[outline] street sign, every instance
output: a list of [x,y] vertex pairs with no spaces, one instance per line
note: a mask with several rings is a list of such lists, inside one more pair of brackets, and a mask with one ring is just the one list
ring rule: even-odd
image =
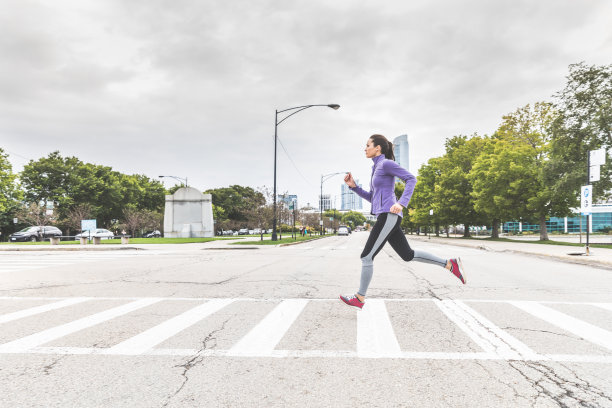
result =
[[321,227],[323,225],[323,221],[321,219],[320,223]]
[[592,209],[592,188],[591,184],[586,186],[582,186],[581,189],[581,207],[580,211],[581,211],[583,215],[588,215],[591,213]]
[[89,230],[94,230],[97,228],[95,219],[91,220],[81,220],[81,229],[82,231]]
[[18,222],[18,218],[13,218],[14,225],[15,224],[19,223]]
[[603,148],[601,149],[589,151],[589,158],[590,166],[601,165],[605,164],[606,158],[606,150],[607,149]]
[[434,212],[432,208],[431,210],[430,208],[429,215],[432,216]]
[[600,179],[600,165],[591,165],[589,171],[589,180],[590,182],[599,181]]

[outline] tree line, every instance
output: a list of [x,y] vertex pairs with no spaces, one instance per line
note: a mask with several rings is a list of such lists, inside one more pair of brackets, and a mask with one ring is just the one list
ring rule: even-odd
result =
[[[548,240],[546,221],[551,216],[562,217],[572,215],[572,210],[579,207],[580,187],[587,184],[587,157],[590,150],[612,147],[612,65],[594,66],[581,63],[570,65],[565,88],[555,94],[553,101],[543,101],[525,105],[504,116],[497,130],[491,135],[459,135],[446,139],[445,152],[442,156],[429,159],[418,171],[418,179],[409,208],[405,209],[404,227],[435,225],[437,232],[441,226],[464,225],[464,235],[469,236],[469,226],[491,225],[493,237],[498,237],[500,224],[506,221],[521,221],[540,224],[540,240]],[[610,177],[612,165],[608,159],[601,169],[601,179],[594,183],[594,199],[602,201],[610,199],[612,188]],[[398,185],[397,189],[400,194],[404,186]]]
[[[114,171],[111,167],[83,162],[75,157],[64,157],[57,151],[37,160],[30,160],[19,174],[13,173],[7,154],[0,147],[0,238],[6,239],[9,234],[25,226],[34,225],[57,225],[66,236],[79,233],[83,219],[96,219],[99,228],[107,228],[117,233],[124,229],[133,236],[137,236],[146,230],[162,229],[165,194],[172,194],[181,186],[175,186],[166,190],[161,182],[142,175],[129,175]],[[256,189],[247,186],[232,185],[208,190],[203,192],[212,195],[213,213],[216,231],[244,228],[271,229],[273,222],[273,198],[269,189],[262,187]],[[314,230],[319,230],[319,214],[307,210],[289,209],[288,205],[280,200],[277,204],[277,223],[280,229],[290,232],[294,216],[296,224]],[[340,222],[352,227],[363,224],[365,218],[359,213],[340,214],[333,211],[325,213],[327,227],[337,228]]]

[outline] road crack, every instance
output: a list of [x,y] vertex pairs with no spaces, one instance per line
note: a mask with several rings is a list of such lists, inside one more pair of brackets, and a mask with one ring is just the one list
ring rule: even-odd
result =
[[207,350],[215,349],[217,345],[216,335],[220,332],[224,330],[226,325],[231,320],[231,316],[223,322],[220,328],[212,331],[202,340],[202,345],[193,356],[192,356],[183,364],[174,366],[183,368],[181,375],[183,377],[183,381],[177,390],[170,396],[166,400],[162,405],[161,408],[167,407],[170,402],[174,398],[181,392],[189,380],[188,374],[191,369],[199,364],[204,360],[205,356],[202,354]]

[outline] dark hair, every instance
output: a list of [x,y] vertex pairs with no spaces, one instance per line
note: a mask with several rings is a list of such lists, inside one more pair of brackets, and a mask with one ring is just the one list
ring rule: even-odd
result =
[[395,158],[393,150],[393,143],[388,140],[385,136],[379,134],[375,134],[370,137],[374,146],[381,146],[381,153],[385,155],[386,158],[395,161]]

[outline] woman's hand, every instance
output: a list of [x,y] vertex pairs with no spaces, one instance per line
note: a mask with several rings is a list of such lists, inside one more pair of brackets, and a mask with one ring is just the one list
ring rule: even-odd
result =
[[356,187],[356,184],[350,172],[347,172],[344,178],[345,183],[350,187],[352,188]]
[[391,207],[390,212],[395,214],[399,214],[401,213],[403,208],[404,208],[401,204],[397,203],[396,203]]

